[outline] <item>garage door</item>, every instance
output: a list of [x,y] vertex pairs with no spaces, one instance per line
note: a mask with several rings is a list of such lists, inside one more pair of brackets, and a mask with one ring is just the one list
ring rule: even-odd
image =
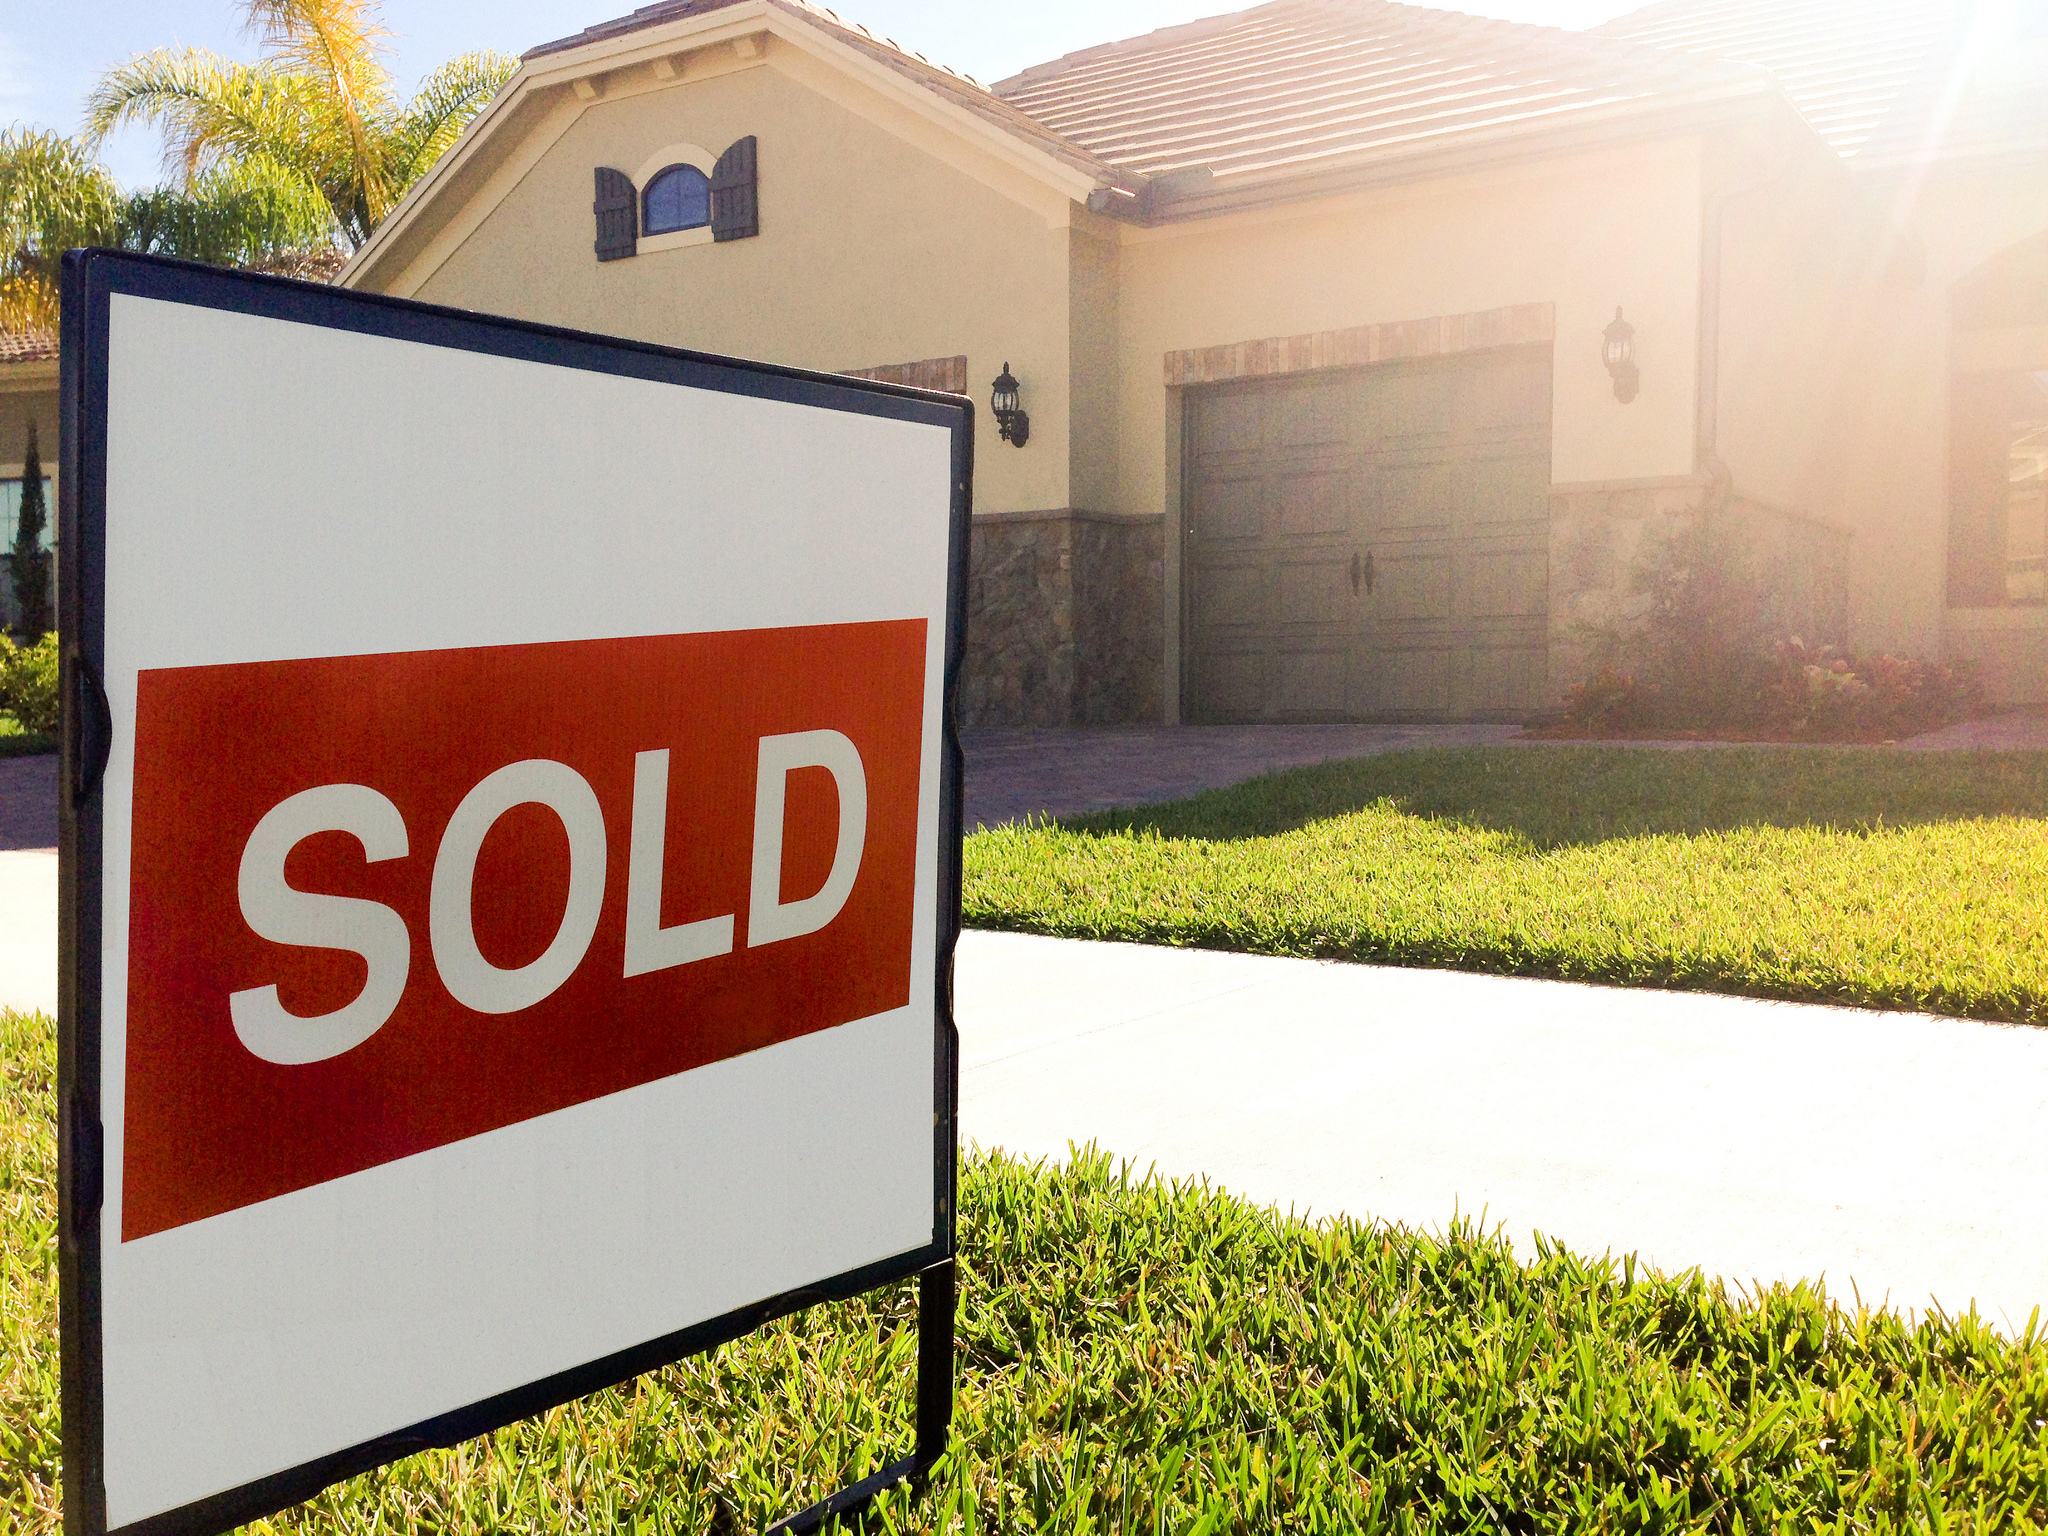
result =
[[1184,485],[1185,709],[1189,718],[1209,722],[1371,719],[1517,719],[1548,705],[1546,642],[1551,353],[1545,347],[1234,384],[1188,394]]

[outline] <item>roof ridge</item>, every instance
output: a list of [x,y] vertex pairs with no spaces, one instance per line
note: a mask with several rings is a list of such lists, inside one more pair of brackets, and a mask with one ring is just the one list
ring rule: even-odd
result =
[[[726,8],[741,0],[655,0],[622,16],[531,47],[519,55],[522,61],[633,33],[661,23]],[[814,0],[774,0],[787,9],[804,11],[840,30],[855,33],[876,44],[986,93],[990,88],[975,77],[931,59],[873,31],[860,22],[846,18]]]

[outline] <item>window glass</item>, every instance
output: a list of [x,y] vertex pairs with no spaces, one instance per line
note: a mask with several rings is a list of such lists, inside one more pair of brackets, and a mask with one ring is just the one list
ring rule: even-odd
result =
[[[23,482],[20,478],[0,479],[0,543],[11,551],[17,534]],[[54,548],[56,506],[52,481],[46,477],[43,482],[45,519],[46,519],[40,546],[46,551]]]
[[642,234],[652,235],[705,226],[710,220],[710,192],[708,176],[692,165],[672,165],[657,173],[649,182],[643,195]]
[[[12,628],[18,620],[11,573],[5,564],[4,556],[12,551],[17,533],[23,481],[19,478],[0,479],[0,628]],[[54,548],[56,507],[53,482],[46,477],[43,482],[46,521],[40,543],[45,552]],[[55,602],[54,561],[51,568],[50,598]]]
[[2048,369],[1962,375],[1955,382],[1951,441],[1952,477],[1949,601],[1951,606],[2003,606],[2048,604]]

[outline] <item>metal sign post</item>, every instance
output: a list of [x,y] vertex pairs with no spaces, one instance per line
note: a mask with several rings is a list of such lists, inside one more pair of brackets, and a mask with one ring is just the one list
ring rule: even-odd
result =
[[66,258],[63,311],[60,1239],[65,1521],[69,1533],[218,1533],[412,1451],[466,1439],[734,1338],[805,1305],[920,1276],[917,1452],[778,1526],[804,1530],[929,1467],[944,1448],[952,1401],[956,1067],[949,980],[959,912],[960,760],[949,712],[962,646],[973,417],[967,401],[149,258],[89,251]]

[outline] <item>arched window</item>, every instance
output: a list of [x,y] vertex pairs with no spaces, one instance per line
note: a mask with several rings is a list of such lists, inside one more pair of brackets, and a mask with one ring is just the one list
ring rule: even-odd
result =
[[642,197],[641,234],[650,236],[707,226],[710,221],[710,180],[700,168],[689,164],[670,164],[647,181]]

